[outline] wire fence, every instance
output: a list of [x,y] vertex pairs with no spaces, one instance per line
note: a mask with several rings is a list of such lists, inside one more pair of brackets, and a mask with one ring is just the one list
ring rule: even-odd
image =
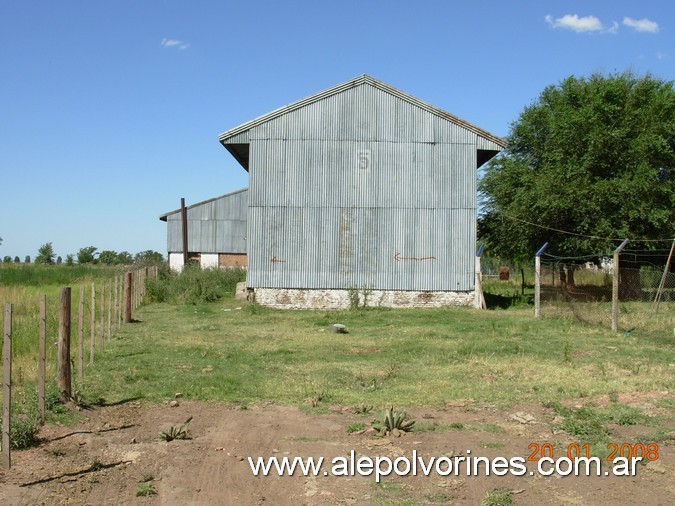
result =
[[541,317],[569,318],[588,324],[612,328],[614,319],[615,329],[625,333],[658,334],[673,333],[675,328],[675,274],[668,264],[660,265],[644,261],[642,266],[635,266],[638,261],[648,257],[635,252],[619,255],[619,269],[617,273],[612,257],[604,258],[599,266],[590,262],[585,264],[573,263],[542,254],[540,279],[541,293]]

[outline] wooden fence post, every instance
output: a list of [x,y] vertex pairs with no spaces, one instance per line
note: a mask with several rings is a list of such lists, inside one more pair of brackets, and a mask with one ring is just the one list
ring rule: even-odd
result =
[[96,293],[95,282],[92,282],[91,291],[91,297],[90,320],[90,347],[89,364],[92,365],[94,364],[95,345],[95,338],[96,324],[95,313]]
[[45,404],[46,360],[46,295],[42,294],[39,298],[39,332],[38,355],[38,411],[40,424],[44,424],[45,420]]
[[57,364],[57,381],[58,387],[64,401],[68,403],[72,398],[71,368],[70,361],[71,318],[71,287],[62,287],[60,294],[60,307]]
[[84,372],[84,326],[85,296],[85,287],[82,283],[80,286],[80,293],[78,315],[78,383],[81,388]]
[[109,341],[112,337],[112,314],[113,284],[112,280],[109,280],[108,296],[107,313],[107,335]]
[[100,304],[100,347],[102,353],[104,351],[105,329],[105,283],[103,280],[101,287],[100,293],[101,297]]
[[118,297],[117,301],[118,305],[117,310],[117,321],[116,323],[118,332],[121,327],[123,316],[123,278],[120,274],[118,277],[117,275],[118,283]]
[[6,304],[4,308],[4,323],[3,346],[3,408],[2,431],[2,464],[5,469],[11,469],[10,437],[11,419],[11,379],[12,357],[12,304]]
[[125,275],[125,294],[124,301],[125,305],[124,310],[124,323],[132,323],[132,295],[133,273],[128,271]]

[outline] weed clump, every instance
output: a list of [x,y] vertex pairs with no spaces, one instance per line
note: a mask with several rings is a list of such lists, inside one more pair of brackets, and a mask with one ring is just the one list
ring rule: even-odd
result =
[[190,422],[192,421],[192,417],[189,417],[183,424],[178,427],[172,425],[167,432],[161,431],[159,434],[160,439],[164,441],[169,442],[174,440],[185,439],[190,439],[189,426]]
[[402,435],[406,432],[410,432],[415,424],[415,420],[409,420],[406,412],[400,411],[402,412],[394,411],[393,406],[384,411],[380,420],[375,420],[372,424],[373,428],[375,428],[381,436],[392,435],[398,437]]
[[160,270],[157,279],[147,279],[146,299],[151,302],[165,302],[190,305],[215,301],[225,296],[233,296],[237,283],[246,280],[246,271],[240,267],[218,269],[214,268],[202,269],[197,265],[187,265],[179,274],[167,269]]

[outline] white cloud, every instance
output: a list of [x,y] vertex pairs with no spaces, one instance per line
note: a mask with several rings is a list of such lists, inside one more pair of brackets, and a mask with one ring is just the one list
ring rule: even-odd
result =
[[624,17],[623,22],[624,25],[632,28],[639,32],[655,33],[659,32],[659,27],[657,23],[646,18],[638,20],[628,17]]
[[189,47],[189,44],[184,42],[180,40],[163,38],[160,44],[163,48],[164,47],[168,48],[175,47],[179,49],[185,49]]
[[[554,28],[563,28],[572,30],[579,33],[584,32],[599,32],[605,30],[604,26],[600,20],[594,16],[579,17],[577,14],[572,15],[568,14],[554,20],[550,14],[545,17],[545,21]],[[612,28],[608,29],[611,33]]]
[[660,51],[658,51],[655,55],[658,60],[661,60],[666,58],[669,56],[665,53]]

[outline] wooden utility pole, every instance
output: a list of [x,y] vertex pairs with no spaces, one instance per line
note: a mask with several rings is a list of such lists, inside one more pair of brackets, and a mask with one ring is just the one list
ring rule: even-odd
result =
[[182,233],[183,261],[184,268],[188,263],[188,233],[187,214],[187,210],[185,204],[185,199],[181,197],[181,211]]
[[10,439],[11,419],[11,379],[12,357],[12,304],[6,304],[4,308],[4,323],[3,346],[3,383],[2,387],[3,395],[2,441],[2,464],[5,469],[11,469]]
[[124,287],[125,291],[124,304],[124,323],[132,323],[132,295],[133,273],[128,271],[125,275],[125,280]]
[[62,287],[60,294],[60,308],[59,321],[58,344],[57,367],[57,385],[64,401],[68,403],[72,398],[71,370],[70,361],[71,316],[71,287]]

